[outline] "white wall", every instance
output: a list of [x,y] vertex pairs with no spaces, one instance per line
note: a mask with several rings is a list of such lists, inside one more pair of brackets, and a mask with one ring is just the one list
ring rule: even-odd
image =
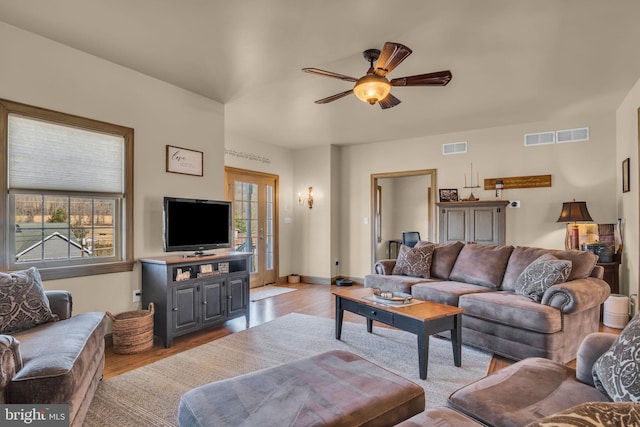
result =
[[[162,254],[162,196],[176,196],[207,198],[223,198],[224,132],[224,109],[222,105],[211,100],[98,58],[0,22],[0,97],[10,100],[134,128],[134,225],[134,258]],[[68,289],[73,293],[75,313],[97,310],[115,313],[134,309],[138,306],[132,302],[132,290],[140,288],[140,266],[136,265],[132,272],[50,281],[44,283],[46,289]],[[165,147],[167,143],[204,152],[204,178],[165,172]]]
[[[342,211],[342,236],[341,245],[346,250],[345,269],[352,277],[362,277],[371,271],[371,227],[362,221],[370,215],[370,174],[433,168],[437,170],[438,188],[458,188],[461,197],[468,197],[468,191],[463,189],[465,172],[470,181],[470,163],[480,175],[480,179],[489,178],[552,174],[552,188],[543,188],[504,190],[504,198],[521,201],[521,209],[508,209],[506,238],[507,244],[558,248],[564,248],[565,225],[556,222],[563,202],[575,200],[586,201],[594,221],[601,223],[616,223],[616,196],[618,168],[613,141],[615,137],[615,114],[599,114],[516,125],[404,140],[357,145],[343,148],[342,167],[343,194],[341,203],[350,208]],[[565,129],[590,126],[590,141],[533,147],[523,147],[523,133]],[[442,144],[466,140],[469,144],[467,154],[442,156]],[[474,194],[481,199],[494,199],[494,192],[481,190]]]
[[[623,239],[624,244],[622,261],[620,269],[621,283],[621,293],[627,295],[635,295],[632,299],[636,301],[634,313],[638,311],[637,299],[640,268],[639,261],[640,245],[639,240],[640,232],[639,228],[640,222],[639,209],[639,188],[640,184],[638,163],[640,159],[638,150],[639,138],[638,108],[640,104],[640,79],[628,94],[617,111],[616,136],[616,148],[617,152],[616,165],[617,182],[616,187],[618,215],[622,219]],[[630,158],[630,192],[622,193],[621,170],[621,163],[625,158]]]

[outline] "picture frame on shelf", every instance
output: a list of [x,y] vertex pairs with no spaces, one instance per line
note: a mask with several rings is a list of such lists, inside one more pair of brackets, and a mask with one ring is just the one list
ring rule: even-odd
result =
[[166,172],[191,175],[203,177],[203,152],[170,145],[166,145]]
[[630,191],[630,163],[629,165],[630,160],[631,159],[627,158],[622,162],[622,192],[625,193]]
[[458,191],[457,189],[439,189],[439,198],[440,202],[444,202],[457,201],[459,200]]

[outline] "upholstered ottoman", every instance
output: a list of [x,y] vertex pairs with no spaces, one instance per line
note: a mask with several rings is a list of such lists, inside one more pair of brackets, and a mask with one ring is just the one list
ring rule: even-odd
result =
[[259,371],[201,386],[184,394],[179,404],[178,423],[181,427],[200,426],[312,426],[388,426],[396,424],[423,411],[425,406],[425,397],[423,388],[389,371],[348,352],[342,351],[332,351]]

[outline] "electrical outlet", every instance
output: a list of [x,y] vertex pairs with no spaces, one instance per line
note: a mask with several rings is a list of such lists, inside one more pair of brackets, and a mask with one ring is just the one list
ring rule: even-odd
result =
[[138,289],[133,291],[133,302],[140,302],[141,300],[141,291]]
[[521,204],[520,205],[520,201],[510,201],[509,206],[509,207],[514,208],[520,208]]

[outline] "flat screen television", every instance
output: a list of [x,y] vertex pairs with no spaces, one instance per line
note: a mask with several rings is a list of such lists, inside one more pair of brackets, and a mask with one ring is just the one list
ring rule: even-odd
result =
[[232,213],[231,202],[226,201],[165,197],[163,207],[163,236],[165,252],[182,251],[194,251],[196,255],[202,255],[203,251],[221,248],[228,248],[232,246]]

